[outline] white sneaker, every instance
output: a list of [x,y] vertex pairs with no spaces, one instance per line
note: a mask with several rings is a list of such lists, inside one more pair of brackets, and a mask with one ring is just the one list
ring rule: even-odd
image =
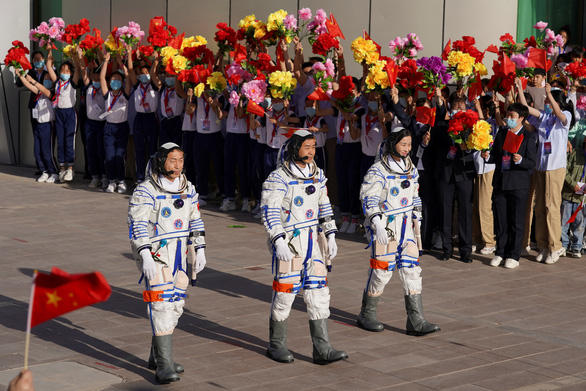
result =
[[[499,267],[503,260],[502,257],[498,256],[496,256],[490,261],[489,265],[493,267]],[[508,262],[508,259],[507,260]]]
[[201,198],[199,198],[199,202],[198,200],[200,206],[205,206],[207,205],[207,201],[205,199]]
[[65,170],[61,170],[58,175],[58,178],[60,183],[64,183],[65,181],[65,179],[64,179],[67,172],[66,168]]
[[58,174],[53,174],[44,182],[47,183],[55,183],[59,177],[58,178]]
[[529,252],[530,250],[531,252],[531,247],[529,246],[526,247],[521,250],[521,256],[527,257],[526,256],[530,255]]
[[100,180],[97,178],[93,178],[89,184],[88,183],[88,188],[93,189],[97,188],[100,183]]
[[116,182],[114,181],[110,181],[105,191],[107,193],[113,193],[115,191],[116,187]]
[[339,230],[340,233],[346,233],[348,230],[350,225],[350,221],[348,220],[344,220]]
[[255,207],[251,212],[252,213],[256,214],[260,212],[260,204],[258,201]]
[[222,204],[219,209],[222,211],[226,212],[227,211],[232,211],[236,210],[236,205],[234,201],[228,198],[225,198],[222,203]]
[[477,248],[477,245],[476,244],[472,244],[471,249],[472,252],[476,252]]
[[484,255],[488,255],[494,253],[496,249],[496,247],[485,247],[480,250],[480,253]]
[[49,177],[49,174],[47,172],[43,172],[41,176],[37,179],[37,182],[42,183],[42,182],[46,182]]
[[546,256],[548,252],[547,250],[539,250],[539,252],[537,256],[536,257],[536,262],[542,262],[543,260]]
[[68,182],[72,181],[74,177],[74,173],[73,169],[67,169],[63,179]]
[[242,201],[242,205],[241,212],[248,213],[250,213],[252,208],[251,209],[251,205],[250,200],[245,199]]
[[349,226],[346,232],[348,234],[353,234],[357,231],[358,227],[359,224],[355,222],[352,222]]
[[504,267],[508,269],[513,269],[518,267],[520,262],[511,258],[507,258],[505,262],[505,263]]
[[567,252],[566,248],[563,247],[559,250],[558,251],[559,257],[565,257],[567,253]]
[[123,181],[119,183],[118,183],[116,191],[118,192],[116,193],[122,194],[126,193],[127,189],[127,186],[125,182]]
[[545,259],[545,263],[548,264],[552,264],[556,263],[559,259],[561,254],[565,254],[565,250],[563,247],[562,249],[555,251],[554,251],[548,255]]

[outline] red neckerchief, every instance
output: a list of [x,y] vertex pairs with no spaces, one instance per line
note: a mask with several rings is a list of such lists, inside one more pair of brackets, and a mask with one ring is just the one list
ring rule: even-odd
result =
[[98,89],[93,86],[92,87],[92,101],[96,100],[95,99],[95,96],[98,91]]
[[268,143],[272,142],[272,140],[276,135],[278,126],[277,124],[280,120],[280,119],[284,117],[286,113],[286,108],[283,108],[281,114],[277,114],[273,109],[273,118],[277,119],[276,120],[276,121],[273,125],[273,129],[270,142]]
[[165,91],[164,101],[165,107],[165,111],[168,111],[169,109],[168,102],[169,104],[169,94],[170,96],[171,92],[174,92],[175,88],[176,87],[171,87],[173,88],[166,88]]
[[366,135],[369,139],[373,140],[372,139],[369,135],[369,133],[374,126],[378,123],[378,113],[373,116],[369,115],[371,114],[367,112],[365,120],[366,124]]
[[113,107],[119,98],[122,94],[122,90],[121,88],[118,94],[114,96],[111,91],[110,93],[113,97],[111,104],[109,106],[107,111],[110,112]]
[[306,126],[309,130],[309,128],[315,126],[321,117],[315,115],[312,120],[310,120],[308,115],[306,118]]
[[39,89],[38,95],[37,93],[34,99],[35,105],[35,106],[37,105],[40,98],[41,98],[42,94]]
[[141,94],[141,106],[143,106],[144,108],[146,93],[148,92],[149,84],[150,83],[147,83],[143,90],[143,83],[140,83],[139,88],[140,86]]
[[59,98],[61,93],[61,91],[66,89],[70,82],[70,80],[69,80],[63,84],[61,84],[61,80],[59,80],[57,84],[57,88],[55,92],[55,94],[53,98],[52,106],[55,107],[58,105]]

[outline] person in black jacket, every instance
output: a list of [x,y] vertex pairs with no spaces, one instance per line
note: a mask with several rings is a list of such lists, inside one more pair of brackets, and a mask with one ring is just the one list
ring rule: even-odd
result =
[[[439,208],[438,222],[440,229],[443,246],[443,253],[439,259],[448,261],[452,256],[453,249],[452,240],[452,221],[454,200],[455,196],[458,204],[458,229],[460,260],[466,263],[472,262],[471,258],[472,246],[472,220],[473,184],[476,174],[471,151],[467,148],[466,143],[458,144],[454,143],[447,131],[448,127],[448,121],[443,119],[445,111],[439,109],[436,115],[436,123],[431,133],[430,149],[435,151],[435,175],[437,182],[437,196]],[[451,100],[452,116],[458,112],[466,110],[466,103],[462,98],[456,97]]]
[[[538,147],[536,134],[528,131],[523,125],[523,121],[528,117],[529,112],[525,105],[518,103],[514,103],[507,108],[506,122],[509,129],[502,129],[497,135],[491,151],[483,151],[482,156],[487,162],[496,164],[495,173],[493,179],[493,189],[492,206],[495,219],[495,230],[497,246],[495,256],[490,262],[491,266],[498,267],[506,257],[504,267],[511,269],[518,267],[520,258],[525,225],[524,225],[528,193],[531,183],[530,171],[535,168],[535,163]],[[507,137],[511,138],[513,133],[523,138],[517,151],[510,147],[504,148]]]

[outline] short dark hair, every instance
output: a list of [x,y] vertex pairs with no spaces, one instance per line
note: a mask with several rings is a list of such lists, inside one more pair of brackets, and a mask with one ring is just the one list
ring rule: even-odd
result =
[[420,98],[416,100],[416,107],[421,107],[428,103],[431,108],[431,101],[429,99],[425,98]]
[[522,118],[527,119],[529,112],[528,107],[520,103],[512,103],[512,104],[508,106],[507,111],[509,111],[518,113],[519,117],[524,117]]
[[314,65],[313,64],[312,62],[304,62],[302,65],[302,69],[304,69],[308,67],[310,68]]
[[546,76],[546,70],[542,68],[535,68],[534,71],[534,75],[539,75]]
[[40,54],[43,59],[45,58],[45,56],[42,51],[38,50],[33,50],[35,51],[31,52],[30,58],[33,59],[36,54]]

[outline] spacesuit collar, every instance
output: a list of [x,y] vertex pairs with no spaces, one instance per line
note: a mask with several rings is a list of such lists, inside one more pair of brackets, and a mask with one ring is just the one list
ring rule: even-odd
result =
[[294,178],[307,180],[308,179],[312,179],[316,176],[317,172],[317,166],[314,161],[306,164],[309,168],[309,173],[310,173],[308,177],[304,177],[301,172],[302,170],[298,165],[297,168],[291,166],[296,165],[293,161],[289,161],[288,164],[284,164],[283,166],[287,173],[294,177]]
[[[381,160],[384,167],[390,172],[398,174],[403,174],[412,170],[413,164],[410,157],[408,156],[402,159],[403,164],[398,165],[390,161],[395,159],[390,155],[385,155]],[[405,168],[405,170],[402,169],[403,165]]]

